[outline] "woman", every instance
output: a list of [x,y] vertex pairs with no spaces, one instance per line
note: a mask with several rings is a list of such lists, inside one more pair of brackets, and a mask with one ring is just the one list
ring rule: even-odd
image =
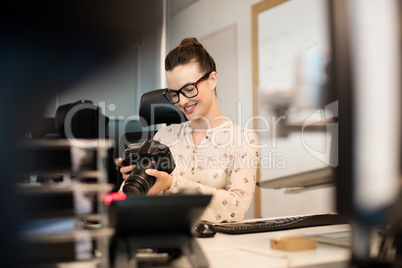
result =
[[[165,67],[168,87],[163,95],[186,115],[188,122],[167,126],[157,132],[153,139],[169,146],[175,160],[176,167],[172,174],[152,169],[146,170],[147,174],[156,177],[155,183],[149,191],[149,196],[163,191],[174,192],[180,189],[195,189],[204,194],[210,194],[214,197],[200,220],[216,222],[242,220],[252,201],[255,187],[256,172],[259,161],[259,139],[255,132],[237,126],[222,115],[216,101],[216,87],[218,80],[215,63],[213,59],[200,43],[194,38],[186,38],[180,42],[179,46],[169,52],[165,60]],[[116,161],[125,180],[133,169],[132,166],[123,167],[121,157]]]

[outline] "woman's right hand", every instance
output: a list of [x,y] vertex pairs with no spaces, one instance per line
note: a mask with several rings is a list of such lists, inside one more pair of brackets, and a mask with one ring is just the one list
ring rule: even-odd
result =
[[127,166],[124,165],[123,160],[122,158],[118,158],[116,161],[116,165],[120,167],[120,172],[122,175],[122,177],[125,181],[129,176],[131,172],[132,172],[135,167],[135,165]]

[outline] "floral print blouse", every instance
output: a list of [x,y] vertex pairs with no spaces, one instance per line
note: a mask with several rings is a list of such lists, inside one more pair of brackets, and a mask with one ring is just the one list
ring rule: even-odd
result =
[[154,139],[170,147],[177,168],[172,173],[174,179],[168,192],[174,192],[181,189],[195,189],[204,194],[209,194],[213,196],[211,202],[200,219],[213,222],[232,221],[238,221],[242,220],[253,199],[256,181],[256,173],[259,163],[259,138],[254,131],[240,127],[229,120],[217,127],[208,129],[202,141],[196,149],[191,134],[193,130],[187,122],[164,127],[155,134]]

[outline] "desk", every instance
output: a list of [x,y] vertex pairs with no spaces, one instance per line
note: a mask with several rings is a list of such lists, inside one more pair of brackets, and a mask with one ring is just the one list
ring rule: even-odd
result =
[[208,260],[211,268],[224,268],[228,267],[235,268],[254,267],[252,268],[261,267],[268,268],[273,267],[277,268],[290,267],[347,267],[350,257],[350,250],[347,248],[328,245],[317,243],[317,248],[313,250],[308,250],[295,252],[291,252],[276,250],[270,248],[270,239],[288,235],[297,232],[298,234],[308,232],[330,230],[347,227],[347,225],[335,225],[331,226],[313,227],[294,230],[236,235],[232,235],[217,233],[215,237],[211,238],[196,238]]

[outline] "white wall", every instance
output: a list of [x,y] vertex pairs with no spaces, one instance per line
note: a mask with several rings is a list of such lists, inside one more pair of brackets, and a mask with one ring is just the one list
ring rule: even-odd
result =
[[[237,31],[236,40],[237,73],[233,77],[237,82],[237,94],[237,99],[225,98],[226,105],[241,106],[238,110],[237,123],[244,126],[248,119],[253,116],[252,90],[252,55],[251,14],[252,6],[260,1],[254,0],[200,0],[189,6],[172,17],[170,23],[170,32],[168,50],[177,46],[180,40],[186,37],[195,37],[201,41],[225,28],[235,25]],[[295,195],[285,194],[283,190],[261,190],[261,215],[265,217],[334,211],[334,188],[325,188],[323,189],[313,190]],[[286,163],[286,167],[278,166],[265,167],[261,172],[261,181],[325,166],[325,164],[315,158],[306,151],[301,141],[301,133],[295,133],[286,138],[279,138],[276,146],[270,145],[262,151],[261,157],[272,157],[274,152],[277,158],[282,157]],[[325,149],[325,134],[309,134],[305,136],[309,144],[318,151]],[[266,144],[270,143],[270,136],[261,136],[262,142]],[[253,217],[253,208],[251,208],[246,216]],[[219,89],[225,91],[225,85],[218,85]],[[218,71],[221,66],[217,65]]]

